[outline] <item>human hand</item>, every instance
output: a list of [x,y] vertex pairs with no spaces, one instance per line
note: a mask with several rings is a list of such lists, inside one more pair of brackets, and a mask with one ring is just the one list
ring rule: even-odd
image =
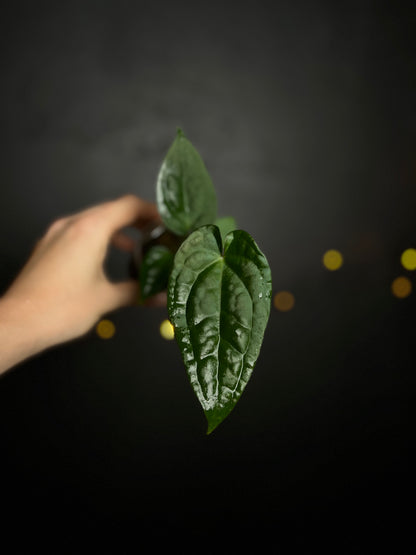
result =
[[[156,206],[133,195],[128,195],[116,200],[98,205],[71,216],[59,219],[52,224],[44,236],[37,244],[30,258],[0,302],[0,313],[3,317],[3,328],[10,319],[20,332],[30,336],[31,353],[40,351],[50,346],[81,336],[89,330],[102,315],[120,307],[136,303],[139,293],[139,284],[134,280],[112,284],[104,273],[103,265],[110,242],[124,250],[133,251],[135,242],[119,230],[131,224],[142,229],[160,221]],[[2,342],[3,330],[0,325],[0,346]]]

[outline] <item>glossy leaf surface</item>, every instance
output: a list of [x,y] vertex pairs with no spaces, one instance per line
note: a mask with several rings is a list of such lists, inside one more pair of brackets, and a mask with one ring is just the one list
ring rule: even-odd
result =
[[158,176],[156,191],[158,208],[159,212],[166,227],[176,234],[182,236],[202,225],[211,223],[215,220],[217,212],[217,204],[215,191],[210,177],[202,159],[199,154],[180,129],[177,136],[169,150],[163,163]]
[[140,281],[141,299],[145,300],[162,291],[167,289],[170,274],[173,264],[174,254],[167,247],[160,245],[155,245],[149,249],[143,258],[140,269]]
[[223,250],[219,228],[209,225],[198,229],[184,241],[176,254],[168,288],[168,307],[170,316],[191,384],[204,410],[208,423],[208,433],[212,432],[228,415],[240,397],[250,377],[259,354],[270,311],[271,293],[271,272],[266,259],[248,233],[238,230],[231,233],[226,237]]

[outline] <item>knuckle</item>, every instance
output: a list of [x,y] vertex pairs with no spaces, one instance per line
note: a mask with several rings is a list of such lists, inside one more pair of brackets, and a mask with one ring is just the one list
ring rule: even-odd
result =
[[67,218],[59,218],[52,222],[47,231],[47,235],[53,235],[60,232],[67,224]]
[[136,209],[139,208],[139,209],[143,206],[144,202],[142,199],[135,195],[131,193],[128,193],[120,197],[119,201],[123,206],[132,208]]
[[121,201],[122,200],[126,202],[136,202],[136,203],[141,200],[135,195],[131,193],[127,193],[121,197]]
[[70,227],[71,233],[77,236],[79,235],[82,236],[89,235],[96,232],[98,223],[95,217],[91,215],[87,215],[76,219],[73,221]]

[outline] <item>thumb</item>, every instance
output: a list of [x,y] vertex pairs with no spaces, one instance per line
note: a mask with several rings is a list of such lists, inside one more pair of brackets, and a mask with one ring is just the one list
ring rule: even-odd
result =
[[110,312],[122,307],[136,304],[139,297],[139,286],[138,281],[132,280],[116,283],[109,283],[106,293],[106,312]]

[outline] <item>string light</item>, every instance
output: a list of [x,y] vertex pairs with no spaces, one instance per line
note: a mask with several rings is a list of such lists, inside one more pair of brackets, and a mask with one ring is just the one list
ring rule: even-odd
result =
[[162,321],[160,325],[160,333],[163,338],[167,340],[171,340],[174,339],[174,328],[170,321],[166,319],[166,320]]
[[116,329],[114,323],[111,321],[107,319],[102,319],[104,320],[99,321],[97,325],[96,326],[96,332],[98,336],[102,339],[109,339],[113,337],[115,333]]
[[408,270],[416,270],[416,249],[412,248],[409,248],[404,251],[401,256],[401,263],[404,268]]
[[322,261],[324,266],[329,270],[332,271],[338,270],[342,265],[343,263],[343,256],[339,251],[334,249],[330,249],[324,253]]
[[392,294],[396,297],[402,299],[407,297],[411,294],[412,290],[412,284],[408,278],[404,276],[399,276],[392,282],[391,287]]
[[[275,294],[273,298],[273,304],[276,309],[281,312],[287,312],[293,309],[295,304],[295,297],[290,291],[282,290]],[[397,298],[403,299],[409,296],[412,291],[412,283],[406,276],[399,276],[392,281],[391,286],[391,292]],[[343,264],[343,256],[338,250],[330,249],[324,253],[322,260],[324,267],[331,271],[337,271]],[[98,322],[95,329],[98,336],[102,339],[109,339],[113,337],[116,331],[114,323],[108,319],[103,319]],[[401,263],[404,268],[408,270],[416,270],[416,249],[410,248],[403,251],[401,258]],[[174,339],[174,327],[167,318],[160,323],[160,334],[166,340],[170,340]]]
[[294,306],[295,302],[295,297],[291,292],[287,291],[281,291],[276,293],[273,300],[274,306],[276,309],[282,312],[286,312],[292,310]]

